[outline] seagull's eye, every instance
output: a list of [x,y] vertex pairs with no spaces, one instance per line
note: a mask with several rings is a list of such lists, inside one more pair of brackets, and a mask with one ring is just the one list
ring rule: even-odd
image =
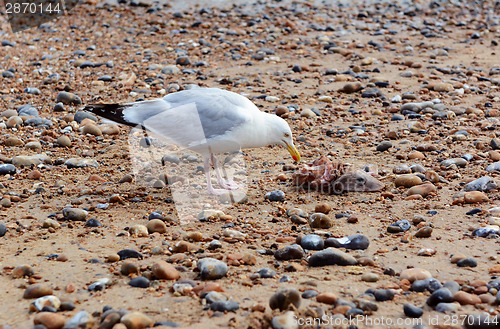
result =
[[289,136],[290,138],[290,134],[288,133],[284,133],[284,137],[288,138]]

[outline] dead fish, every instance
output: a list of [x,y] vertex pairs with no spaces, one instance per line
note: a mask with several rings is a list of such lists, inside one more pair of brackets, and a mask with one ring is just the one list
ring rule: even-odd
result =
[[334,163],[325,156],[321,156],[310,163],[304,164],[299,171],[295,172],[293,176],[293,183],[301,188],[311,190],[318,191],[329,194],[340,194],[346,192],[372,192],[379,191],[385,186],[375,178],[370,173],[358,170],[352,170],[350,164]]

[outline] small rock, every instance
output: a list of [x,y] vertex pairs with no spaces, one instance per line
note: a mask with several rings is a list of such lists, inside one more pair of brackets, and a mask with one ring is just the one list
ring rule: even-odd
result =
[[301,238],[300,245],[301,243],[302,248],[309,250],[320,250],[324,249],[325,243],[322,237],[318,235],[314,234],[310,234]]
[[150,282],[147,278],[140,276],[138,276],[129,281],[129,285],[133,287],[142,288],[147,288],[150,286]]
[[37,314],[36,314],[33,320],[35,325],[42,325],[47,329],[61,329],[64,327],[65,323],[65,317],[62,315],[57,313],[47,312],[42,312]]
[[280,190],[276,190],[276,191],[269,192],[265,195],[265,199],[266,199],[273,202],[274,201],[282,202],[285,201],[285,194],[284,192]]
[[159,279],[172,280],[178,280],[180,276],[180,275],[176,268],[172,265],[162,260],[159,260],[154,263],[151,268],[153,275]]
[[311,228],[326,229],[333,227],[334,223],[333,219],[332,219],[323,213],[313,213],[309,218],[309,226],[310,224]]
[[415,234],[415,237],[422,238],[427,238],[431,236],[433,229],[430,227],[428,226],[420,228]]
[[332,206],[326,203],[322,203],[315,206],[315,213],[320,213],[327,214],[332,210]]
[[281,311],[288,309],[288,306],[292,304],[298,308],[301,303],[301,298],[300,294],[298,290],[294,288],[285,288],[287,289],[282,289],[278,291],[271,296],[269,300],[269,304],[271,309],[278,309]]
[[457,262],[456,264],[460,267],[477,267],[477,262],[474,258],[468,257],[470,258],[465,258],[458,261]]
[[426,197],[433,193],[437,193],[437,189],[436,186],[429,182],[426,182],[426,183],[419,185],[411,187],[407,192],[408,196],[416,195],[420,195],[425,198]]
[[361,280],[365,282],[377,282],[379,279],[379,275],[375,273],[371,272],[366,272],[361,276]]
[[300,245],[296,244],[294,244],[290,246],[286,246],[277,250],[274,254],[275,258],[279,260],[303,259],[305,257],[305,253],[303,249]]
[[78,105],[82,104],[82,101],[80,97],[72,93],[62,91],[57,95],[56,100],[56,102],[59,102],[66,105]]
[[128,328],[126,329],[142,329],[150,327],[152,327],[154,323],[154,321],[144,314],[139,312],[132,312],[123,316],[120,321]]
[[341,238],[330,238],[326,239],[325,244],[328,247],[341,248],[357,250],[363,250],[368,248],[369,244],[369,239],[365,236],[361,234],[355,234],[347,237]]
[[65,220],[74,221],[85,221],[88,214],[88,212],[82,209],[74,208],[67,208],[63,209],[63,215]]
[[336,302],[338,298],[337,297],[335,294],[326,292],[327,293],[322,293],[316,296],[316,300],[320,303],[328,304],[331,305],[335,305]]
[[35,284],[26,288],[24,292],[23,297],[25,299],[29,299],[38,298],[49,295],[53,295],[53,289],[48,286],[44,284]]
[[318,267],[318,266],[339,265],[343,266],[348,265],[356,265],[357,261],[354,257],[340,250],[333,248],[329,248],[317,252],[311,256],[308,260],[309,266]]
[[424,269],[420,268],[413,268],[411,269],[407,269],[402,271],[400,275],[400,279],[405,279],[409,281],[411,283],[417,280],[424,280],[432,277],[431,273],[428,271]]
[[453,295],[453,300],[460,303],[462,305],[473,305],[482,303],[482,302],[479,296],[465,292],[466,291],[460,291]]
[[418,318],[422,316],[423,314],[423,310],[420,308],[414,305],[409,303],[405,303],[403,306],[404,314],[409,317],[412,318]]
[[432,293],[430,297],[427,300],[427,305],[434,307],[440,303],[449,303],[453,302],[453,295],[449,289],[445,288],[441,288]]
[[488,196],[483,192],[479,191],[471,191],[469,192],[465,192],[464,195],[464,202],[468,204],[480,203],[485,202],[489,200]]
[[153,219],[149,221],[146,226],[149,233],[150,234],[154,233],[158,233],[163,234],[167,232],[167,228],[165,223],[162,220],[158,219]]
[[219,260],[212,258],[203,258],[197,262],[197,266],[200,271],[201,279],[204,280],[214,280],[219,279],[226,276],[228,270],[227,265],[223,262]]
[[16,173],[16,168],[14,165],[10,164],[0,164],[0,175],[8,175],[6,174],[12,175]]
[[388,141],[383,141],[377,145],[376,150],[380,152],[382,152],[386,151],[392,147],[392,142]]
[[401,175],[397,176],[394,182],[396,186],[402,186],[408,188],[422,184],[422,179],[418,176],[414,174],[403,174],[405,175]]
[[390,289],[378,289],[374,292],[375,300],[378,301],[384,301],[391,300],[393,299],[395,295],[394,290]]

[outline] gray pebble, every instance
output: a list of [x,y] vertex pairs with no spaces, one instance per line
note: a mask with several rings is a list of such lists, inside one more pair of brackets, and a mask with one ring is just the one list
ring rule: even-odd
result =
[[140,276],[132,279],[129,283],[130,286],[140,288],[147,288],[150,286],[150,282],[147,278]]
[[300,245],[296,244],[294,244],[290,246],[286,246],[277,250],[274,254],[275,258],[279,260],[303,259],[305,257],[305,253],[303,249]]
[[310,234],[301,238],[301,239],[300,243],[303,248],[309,250],[320,250],[324,249],[325,243],[322,237],[318,235],[314,234]]
[[493,163],[487,166],[486,170],[487,172],[500,171],[500,162],[496,162],[494,163]]
[[212,258],[204,258],[198,261],[197,266],[200,271],[202,281],[203,280],[214,280],[219,279],[226,276],[228,269],[227,265],[223,262],[219,260]]
[[210,304],[210,309],[213,311],[226,312],[233,312],[239,309],[239,305],[237,302],[233,301],[217,301]]
[[469,257],[469,258],[462,259],[457,262],[456,264],[460,267],[477,267],[477,261],[473,258]]
[[14,165],[10,164],[0,164],[0,175],[8,175],[6,174],[12,175],[16,173],[16,168]]
[[315,267],[319,266],[338,265],[344,266],[349,265],[357,265],[357,260],[352,256],[337,249],[329,248],[324,250],[317,252],[310,257],[308,261],[309,265]]
[[441,288],[433,292],[426,302],[428,306],[434,307],[440,303],[449,303],[453,301],[453,295],[449,289],[445,288]]
[[92,120],[96,122],[98,121],[98,118],[92,114],[88,112],[82,111],[77,111],[74,116],[74,120],[78,123],[79,123],[85,119],[87,118]]
[[383,141],[377,145],[376,150],[380,152],[382,152],[386,151],[392,147],[392,143],[389,141]]
[[483,176],[483,177],[477,179],[465,185],[465,191],[487,191],[491,190],[499,188],[498,187],[496,183],[491,177],[487,176]]
[[75,168],[94,167],[96,168],[100,166],[99,165],[97,161],[93,159],[79,158],[70,158],[64,162],[64,165],[71,169],[71,168]]
[[82,209],[74,208],[67,208],[63,209],[63,215],[65,220],[76,221],[85,221],[88,214],[88,212]]
[[82,101],[80,97],[72,93],[71,93],[64,91],[60,91],[56,98],[56,102],[60,102],[66,105],[78,105],[82,104]]
[[6,224],[0,223],[0,237],[6,236],[5,235],[7,231],[7,227],[4,225]]
[[355,234],[347,237],[341,238],[329,238],[325,241],[325,245],[328,247],[341,248],[357,250],[363,250],[368,248],[370,242],[368,238],[361,234]]
[[275,190],[277,191],[272,191],[265,194],[265,199],[267,199],[270,201],[276,201],[281,202],[285,201],[285,194],[284,192],[280,190]]

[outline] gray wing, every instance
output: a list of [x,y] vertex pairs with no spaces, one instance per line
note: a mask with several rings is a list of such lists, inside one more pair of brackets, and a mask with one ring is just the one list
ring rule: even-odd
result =
[[196,107],[205,136],[208,139],[218,136],[222,136],[229,131],[246,122],[254,111],[261,112],[251,101],[245,97],[232,92],[214,88],[195,88],[192,89],[170,94],[162,98],[173,108],[185,105],[192,102]]
[[202,144],[206,144],[210,139],[221,138],[232,130],[243,124],[249,120],[252,112],[259,111],[253,103],[246,98],[236,94],[218,89],[200,88],[169,94],[162,99],[146,102],[136,103],[124,111],[124,117],[130,122],[134,122],[178,145],[189,148]]

